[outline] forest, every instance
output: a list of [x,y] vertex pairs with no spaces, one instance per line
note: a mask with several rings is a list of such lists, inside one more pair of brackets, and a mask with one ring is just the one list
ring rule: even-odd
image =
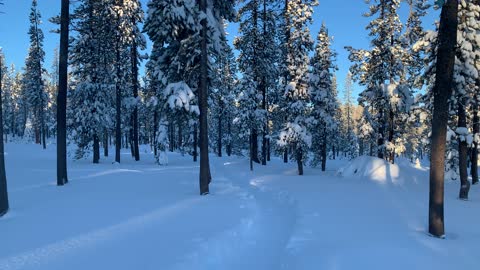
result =
[[[315,14],[325,0],[55,0],[62,5],[48,21],[57,27],[50,32],[43,25],[39,0],[29,0],[30,10],[8,10],[16,4],[0,0],[0,22],[7,12],[28,13],[28,53],[19,69],[10,59],[11,52],[1,46],[8,36],[0,34],[0,227],[0,269],[406,269],[477,269],[480,265],[476,252],[480,238],[478,154],[480,139],[480,0],[392,0],[338,1],[334,6],[350,5],[369,24],[363,26],[369,47],[341,46],[348,59],[348,74],[340,74],[339,49],[326,21]],[[47,35],[56,39],[55,51],[47,53],[43,46]],[[319,32],[311,31],[313,23],[322,21]],[[227,33],[227,25],[236,26],[234,35]],[[434,17],[435,23],[427,25],[426,17]],[[51,65],[44,59],[51,53]]]

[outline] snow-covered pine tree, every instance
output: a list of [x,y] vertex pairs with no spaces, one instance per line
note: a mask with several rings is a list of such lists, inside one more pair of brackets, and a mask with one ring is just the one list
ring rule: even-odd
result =
[[2,49],[0,47],[0,217],[7,213],[9,209],[8,193],[7,188],[7,183],[5,165],[4,143],[3,140],[3,113],[2,104],[3,80],[6,69],[4,57]]
[[336,134],[337,128],[337,123],[336,119],[338,107],[334,85],[333,78],[336,67],[335,62],[336,54],[331,48],[331,43],[332,39],[329,35],[326,25],[322,24],[320,31],[317,37],[316,44],[313,57],[310,60],[311,70],[309,78],[309,93],[312,106],[310,117],[309,129],[312,134],[312,149],[314,157],[313,164],[316,165],[321,162],[322,171],[325,171],[327,158],[328,146],[334,146],[333,139],[339,135]]
[[[366,28],[370,31],[369,36],[372,37],[370,50],[360,50],[347,47],[350,53],[349,59],[354,63],[350,70],[354,78],[362,86],[367,88],[360,93],[359,103],[365,108],[371,112],[373,122],[370,124],[374,129],[377,142],[377,155],[381,158],[385,157],[389,159],[393,162],[395,151],[395,137],[397,137],[395,124],[396,120],[395,109],[396,105],[409,103],[405,99],[410,98],[409,89],[404,87],[400,81],[404,73],[403,61],[405,52],[401,40],[402,25],[399,18],[398,11],[400,4],[400,0],[382,0],[373,2],[369,0],[365,2],[370,5],[369,12],[364,14],[365,17],[373,19]],[[398,104],[391,104],[392,99]]]
[[284,90],[285,107],[286,115],[286,122],[278,140],[279,146],[293,149],[292,157],[297,161],[298,171],[299,175],[303,175],[303,164],[306,157],[306,150],[311,144],[311,137],[307,129],[307,112],[309,100],[308,87],[308,54],[313,48],[313,41],[310,36],[310,32],[308,27],[312,20],[313,8],[318,2],[312,1],[293,0],[288,2],[286,12],[286,27],[290,33],[286,46],[287,50],[287,65],[288,71],[287,84]]
[[260,163],[258,152],[258,136],[260,132],[262,138],[261,155],[261,161],[262,165],[266,165],[267,160],[268,136],[267,115],[268,97],[267,92],[275,82],[277,71],[275,63],[276,59],[276,41],[274,1],[270,0],[250,0],[242,3],[238,15],[240,23],[239,35],[234,42],[235,46],[240,52],[238,59],[239,68],[245,76],[251,77],[242,83],[254,82],[256,88],[251,91],[257,91],[257,95],[244,95],[254,98],[250,102],[257,104],[257,107],[251,106],[253,110],[250,114],[257,118],[251,123],[250,130],[252,144],[251,155],[253,161]]
[[[198,47],[200,26],[199,20],[200,13],[194,0],[171,1],[159,0],[149,2],[147,16],[144,26],[144,30],[153,42],[153,48],[147,65],[151,87],[157,89],[151,91],[157,93],[156,99],[163,119],[156,119],[160,123],[157,127],[159,132],[165,132],[164,127],[169,127],[168,134],[173,133],[174,121],[180,126],[188,124],[193,137],[197,137],[196,132],[198,113],[198,109],[191,110],[190,106],[198,106],[196,94],[198,86],[199,61],[199,51]],[[166,134],[165,136],[173,150],[174,142]],[[168,104],[169,100],[181,100],[178,107],[175,102]],[[192,153],[196,161],[196,146],[194,144]],[[182,86],[182,89],[173,89],[172,86]],[[157,145],[163,149],[166,145]],[[164,91],[168,87],[171,91]],[[188,89],[188,93],[182,91]],[[189,106],[183,106],[184,102]],[[161,141],[165,141],[163,136]]]
[[470,1],[461,0],[459,4],[459,18],[458,27],[457,46],[454,76],[453,100],[452,104],[457,108],[457,127],[455,131],[458,137],[459,143],[458,154],[459,152],[459,167],[461,187],[459,195],[460,199],[468,200],[468,194],[470,187],[467,168],[468,160],[468,147],[473,141],[473,137],[468,129],[467,122],[467,110],[471,105],[476,106],[475,98],[478,91],[476,83],[479,79],[479,73],[480,67],[477,66],[480,56],[480,46],[479,42],[480,24],[480,6]]
[[210,100],[211,105],[210,108],[212,124],[212,129],[216,135],[216,146],[217,154],[220,158],[224,147],[229,157],[232,153],[232,124],[234,115],[236,110],[235,105],[235,94],[234,89],[237,78],[236,73],[237,68],[233,51],[228,44],[226,40],[222,40],[224,49],[215,58],[213,71],[215,74],[213,78]]
[[146,41],[138,26],[139,24],[143,23],[144,15],[140,0],[122,0],[118,8],[121,10],[120,23],[119,22],[123,46],[127,48],[131,53],[126,57],[129,58],[131,64],[130,69],[125,70],[129,77],[127,80],[131,88],[131,95],[125,95],[132,97],[130,104],[130,108],[132,121],[131,120],[132,130],[131,147],[133,155],[136,161],[140,160],[139,149],[139,129],[138,124],[139,82],[138,83],[139,64],[143,57],[139,53],[140,50],[144,50],[146,47]]
[[105,15],[109,13],[109,2],[102,2],[91,0],[84,0],[74,12],[73,18],[80,18],[74,22],[77,33],[71,48],[71,60],[73,72],[77,82],[73,91],[70,92],[69,123],[73,132],[73,137],[78,146],[76,157],[80,158],[84,156],[88,147],[93,146],[93,162],[98,164],[100,157],[100,137],[106,129],[110,129],[113,124],[113,111],[114,105],[112,97],[115,85],[115,79],[112,74],[114,70],[113,63],[115,63],[115,51],[111,49],[111,45],[115,40],[112,34],[111,24]]
[[35,136],[35,142],[38,144],[42,144],[44,149],[46,148],[45,109],[47,102],[47,96],[45,92],[45,85],[42,77],[44,72],[43,63],[45,55],[43,48],[44,35],[42,30],[40,29],[41,19],[40,11],[38,11],[37,0],[32,0],[31,11],[29,17],[30,25],[28,33],[30,40],[30,45],[25,65],[24,84],[29,105],[33,118],[33,125]]

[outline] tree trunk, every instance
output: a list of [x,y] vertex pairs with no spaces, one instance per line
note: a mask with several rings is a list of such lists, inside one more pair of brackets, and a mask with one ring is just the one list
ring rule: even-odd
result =
[[301,175],[303,175],[304,174],[303,169],[303,151],[301,147],[300,147],[296,149],[296,158],[298,170],[298,174]]
[[[479,183],[478,170],[478,141],[474,140],[471,153],[471,170],[472,184],[475,185]],[[479,136],[480,130],[480,122],[479,124],[480,119],[478,115],[478,102],[477,100],[478,98],[476,93],[475,97],[473,113],[473,134],[474,138],[478,136]]]
[[283,159],[284,163],[288,163],[288,147],[285,147],[284,151],[283,152]]
[[222,129],[222,114],[220,114],[218,118],[218,129],[217,146],[217,151],[218,157],[222,157],[222,136],[223,138]]
[[129,128],[128,136],[130,148],[132,157],[135,158],[136,155],[135,150],[133,139],[133,132],[134,134],[132,127],[130,130]]
[[379,114],[379,131],[377,136],[379,137],[377,139],[378,153],[377,152],[378,158],[384,159],[384,136],[385,126],[383,112],[383,108],[381,108]]
[[226,151],[228,156],[231,156],[232,154],[232,139],[231,124],[231,120],[232,119],[228,118],[227,127],[228,136],[229,138],[228,143],[226,147]]
[[197,150],[198,148],[198,129],[196,121],[194,124],[193,133],[193,161],[196,162],[197,162],[198,154]]
[[[115,144],[115,162],[120,163],[121,159],[121,143],[122,139],[121,124],[121,90],[120,83],[121,71],[119,65],[121,59],[120,58],[120,50],[117,45],[116,50],[116,61],[117,61],[115,65],[116,71],[116,81],[115,85],[116,95],[116,118],[115,139],[116,137]],[[117,44],[119,42],[117,39]]]
[[42,145],[43,149],[46,149],[46,130],[45,119],[44,104],[42,99],[41,106],[40,114],[41,116],[41,133]]
[[[468,145],[465,138],[459,140],[459,162],[460,182],[461,188],[460,186],[459,198],[463,200],[468,200],[468,194],[470,187],[470,183],[468,180],[468,172],[467,168],[468,164]],[[467,119],[465,106],[466,100],[465,98],[460,98],[458,104],[458,128],[467,128]]]
[[250,167],[250,171],[253,171],[253,150],[252,152],[253,144],[253,139],[252,132],[249,137],[249,150],[250,156],[249,161]]
[[103,147],[104,145],[104,157],[108,157],[109,153],[109,146],[108,137],[108,133],[107,129],[105,129],[104,134]]
[[[326,136],[324,136],[321,151],[321,167],[322,171],[325,171],[326,169],[327,151],[327,141]],[[325,130],[324,132],[326,132]]]
[[[200,71],[200,79],[198,91],[199,91],[199,104],[200,114],[199,118],[200,126],[200,169],[199,178],[200,194],[205,195],[209,194],[209,184],[211,181],[211,177],[208,150],[208,120],[207,116],[208,110],[208,66],[207,35],[208,27],[206,18],[201,20],[201,39],[200,46],[201,44]],[[207,7],[207,0],[199,0],[199,5],[200,11],[206,13]]]
[[332,147],[333,156],[333,160],[337,159],[336,158],[336,153],[335,144],[333,144]]
[[[139,134],[138,111],[137,101],[138,97],[138,66],[137,45],[134,37],[131,51],[132,65],[132,76],[133,92],[133,96],[136,100],[132,117],[133,117],[133,149],[135,161],[140,161],[139,146]],[[133,23],[135,26],[136,22],[134,18]]]
[[258,155],[258,133],[256,129],[252,129],[252,134],[251,132],[252,140],[252,149],[251,147],[252,154],[252,158],[253,162],[257,163],[261,163],[260,162]]
[[[393,110],[390,110],[389,115],[389,122],[390,120],[389,129],[389,137],[388,139],[391,144],[394,145],[394,122],[395,116]],[[393,165],[395,162],[395,149],[392,149],[389,153],[389,160]]]
[[178,146],[182,155],[184,154],[183,149],[183,134],[182,127],[182,123],[180,120],[177,122],[178,126],[178,136],[177,140],[178,142]]
[[59,81],[57,99],[57,185],[61,186],[68,183],[67,170],[67,146],[66,115],[67,101],[68,79],[68,51],[69,29],[69,0],[62,0],[61,5],[61,19],[60,42],[59,73]]
[[[4,145],[3,138],[3,109],[2,102],[0,102],[0,138],[2,138],[0,141],[0,217],[7,213],[9,209],[8,195],[7,186],[5,163]],[[2,71],[3,64],[0,58],[0,101],[2,101],[2,80],[3,76]]]
[[100,155],[100,143],[99,138],[97,134],[94,134],[93,139],[93,162],[94,164],[98,164],[99,163]]
[[435,84],[433,90],[434,103],[432,124],[431,147],[430,189],[429,192],[429,233],[436,237],[444,237],[445,233],[444,228],[444,177],[445,155],[448,117],[448,100],[450,99],[453,83],[453,76],[457,36],[458,18],[458,5],[457,1],[448,1],[442,8],[438,38],[439,42],[437,57]]

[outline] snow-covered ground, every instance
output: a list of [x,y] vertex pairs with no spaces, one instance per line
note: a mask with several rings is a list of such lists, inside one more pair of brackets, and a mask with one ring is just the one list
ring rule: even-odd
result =
[[198,195],[198,164],[192,162],[190,158],[170,153],[168,166],[157,166],[147,147],[142,147],[141,162],[134,162],[126,150],[121,164],[112,164],[111,158],[96,165],[84,160],[69,163],[69,184],[63,187],[55,186],[55,150],[53,145],[44,151],[39,146],[9,143],[5,146],[11,211],[0,219],[0,270],[29,269],[49,270],[58,269],[80,270],[91,269],[175,269],[241,270],[374,269],[480,269],[480,186],[472,187],[469,202],[457,200],[459,182],[446,184],[446,223],[447,237],[444,241],[426,235],[428,192],[428,168],[418,168],[401,159],[397,165],[389,165],[380,160],[363,157],[350,164],[343,160],[329,162],[327,172],[306,168],[306,176],[296,176],[295,164],[284,164],[279,160],[275,160],[265,167],[256,165],[254,173],[248,170],[248,161],[239,157],[222,158],[212,157],[212,194],[204,197]]

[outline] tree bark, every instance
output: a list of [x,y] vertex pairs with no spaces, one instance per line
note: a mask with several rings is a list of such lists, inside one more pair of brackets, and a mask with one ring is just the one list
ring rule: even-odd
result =
[[[134,37],[133,36],[133,42],[131,51],[132,65],[132,76],[133,92],[133,96],[137,102],[138,94],[138,66],[137,45]],[[135,162],[140,160],[139,149],[139,138],[138,107],[136,102],[134,107],[133,116],[133,144]],[[133,23],[136,24],[135,19],[134,19]]]
[[157,108],[155,108],[154,113],[153,119],[154,123],[153,137],[154,155],[156,158],[157,156],[157,139],[158,121],[158,112]]
[[[200,114],[199,118],[200,128],[200,167],[199,178],[200,194],[205,195],[209,194],[209,184],[211,181],[211,177],[208,150],[208,120],[207,116],[208,110],[208,70],[207,31],[207,21],[204,17],[201,22],[201,39],[200,46],[201,44],[200,68],[199,97],[199,104]],[[199,0],[199,7],[202,12],[206,13],[207,5],[207,0]]]
[[[222,130],[222,118],[223,116],[221,112],[218,117],[218,129],[217,146],[217,151],[218,157],[222,157],[222,139],[223,135]],[[220,108],[221,107],[224,105],[220,103],[221,104]]]
[[59,81],[57,99],[57,185],[61,186],[68,183],[67,168],[67,146],[66,115],[67,101],[68,79],[68,51],[69,29],[69,0],[62,0],[61,5],[61,18],[60,41],[59,73]]
[[193,161],[196,162],[197,162],[198,156],[198,151],[197,153],[198,145],[198,130],[197,123],[194,123],[193,134]]
[[303,151],[301,147],[300,147],[296,149],[296,158],[298,170],[298,174],[301,175],[303,175],[304,174],[303,169]]
[[231,118],[228,118],[227,127],[227,131],[229,139],[227,144],[226,147],[226,151],[228,156],[231,156],[232,154],[232,140],[231,123]]
[[0,139],[0,154],[0,217],[7,213],[9,209],[8,193],[7,189],[7,185],[5,165],[4,145],[3,138],[3,119],[2,96],[2,80],[3,76],[2,71],[3,64],[0,58]]
[[434,103],[432,124],[431,147],[431,158],[429,201],[429,233],[436,237],[444,237],[445,233],[444,226],[444,172],[445,160],[446,138],[448,118],[448,100],[450,99],[453,83],[453,77],[458,21],[458,5],[457,1],[448,1],[442,8],[438,38],[439,42],[437,56],[435,84],[433,90]]
[[99,138],[97,134],[94,134],[93,139],[93,162],[94,164],[98,164],[99,163],[100,155],[100,142]]
[[[116,71],[116,81],[115,85],[116,95],[116,121],[115,136],[116,140],[115,141],[115,162],[120,163],[121,159],[121,143],[122,139],[121,124],[121,89],[120,85],[121,71],[119,65],[121,59],[120,58],[120,50],[117,44],[116,49],[116,61],[117,61],[115,65]],[[117,39],[117,43],[119,42]]]
[[[468,200],[468,194],[470,187],[470,183],[468,180],[468,172],[467,168],[468,164],[468,145],[465,138],[459,140],[459,161],[460,183],[460,187],[459,198],[463,200]],[[458,103],[458,128],[467,128],[467,119],[465,106],[466,98],[459,98]]]
[[[321,151],[321,167],[322,171],[325,171],[326,169],[327,151],[327,140],[325,135],[323,138],[323,139]],[[326,132],[325,130],[324,132]]]
[[[475,185],[479,183],[478,170],[478,141],[474,140],[472,149],[471,154],[471,170],[472,184]],[[478,115],[478,102],[477,100],[478,98],[476,93],[475,97],[473,113],[473,132],[474,138],[478,136],[479,136],[480,130],[480,122],[479,124],[480,119]]]
[[107,129],[105,129],[104,134],[103,142],[104,150],[104,157],[108,157],[109,153],[109,146],[108,137],[108,133]]

